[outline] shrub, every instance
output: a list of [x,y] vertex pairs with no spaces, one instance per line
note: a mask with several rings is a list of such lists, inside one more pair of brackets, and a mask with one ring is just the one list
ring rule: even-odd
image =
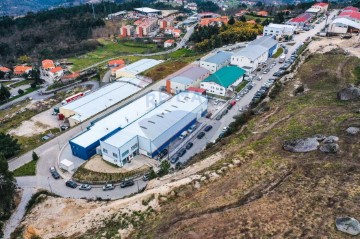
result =
[[37,161],[39,158],[39,157],[36,152],[33,151],[32,156],[33,161]]
[[23,93],[24,95],[24,90],[20,89],[18,90],[18,94],[22,95]]

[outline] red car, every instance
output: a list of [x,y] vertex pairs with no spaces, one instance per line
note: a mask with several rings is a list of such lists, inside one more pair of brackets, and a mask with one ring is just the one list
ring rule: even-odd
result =
[[212,113],[208,113],[206,116],[206,118],[210,118],[212,115]]

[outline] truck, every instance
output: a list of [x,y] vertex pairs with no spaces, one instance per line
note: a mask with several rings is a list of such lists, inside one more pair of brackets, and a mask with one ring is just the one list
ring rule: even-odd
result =
[[285,60],[285,54],[282,54],[279,58],[278,62],[281,63],[283,63]]
[[84,96],[85,94],[84,92],[80,92],[76,94],[66,98],[66,99],[62,101],[62,105],[64,105],[76,100]]

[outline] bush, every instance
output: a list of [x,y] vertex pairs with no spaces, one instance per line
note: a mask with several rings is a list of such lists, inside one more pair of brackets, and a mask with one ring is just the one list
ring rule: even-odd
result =
[[170,170],[171,165],[168,160],[163,160],[160,165],[160,169],[157,173],[157,176],[160,177],[161,177],[168,174],[169,172],[169,168]]
[[304,85],[301,85],[297,87],[294,91],[294,95],[297,95],[304,92],[305,88],[304,89]]
[[276,83],[272,89],[269,94],[269,96],[271,99],[275,99],[277,95],[281,92],[283,88],[282,83],[278,82],[276,82]]
[[24,95],[24,90],[20,89],[18,90],[18,94],[22,95],[23,93]]
[[32,156],[33,161],[37,161],[39,158],[40,157],[36,154],[37,153],[33,151]]

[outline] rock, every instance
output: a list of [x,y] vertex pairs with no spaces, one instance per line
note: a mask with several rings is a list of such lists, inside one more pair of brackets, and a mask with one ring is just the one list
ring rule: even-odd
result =
[[360,232],[360,225],[359,221],[354,218],[348,217],[338,217],[335,222],[338,230],[351,235],[358,235]]
[[325,144],[321,146],[320,145],[320,150],[321,152],[330,153],[336,153],[339,149],[339,145],[335,143],[327,143],[329,144]]
[[202,186],[201,185],[197,180],[194,185],[195,188],[198,189]]
[[327,137],[321,142],[326,143],[334,143],[338,141],[340,139],[336,136],[329,136]]
[[337,97],[338,95],[338,99],[343,100],[345,101],[350,100],[356,99],[360,97],[360,89],[356,87],[352,86],[345,88],[338,92]]
[[304,138],[302,139],[296,139],[285,141],[284,145],[283,143],[283,148],[288,151],[293,152],[300,153],[304,152],[308,152],[313,151],[318,149],[319,143],[316,138]]
[[322,141],[326,138],[326,135],[319,134],[315,134],[313,137],[317,139],[315,140]]
[[360,130],[360,128],[356,127],[348,127],[346,130],[347,133],[353,135],[359,134],[358,133]]

